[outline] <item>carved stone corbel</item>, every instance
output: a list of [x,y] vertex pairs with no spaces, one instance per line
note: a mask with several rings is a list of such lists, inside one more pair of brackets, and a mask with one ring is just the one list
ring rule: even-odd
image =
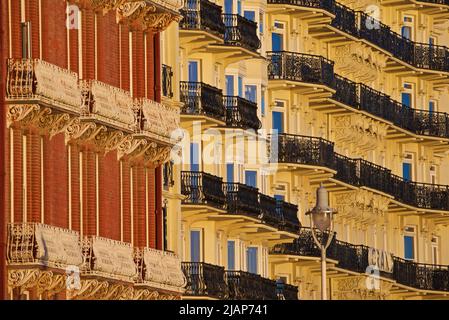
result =
[[142,155],[151,147],[156,147],[156,143],[151,142],[147,139],[141,137],[137,137],[132,135],[128,135],[122,140],[118,146],[117,150],[119,151],[117,153],[119,161],[122,157],[127,156],[132,158],[134,157],[138,157]]
[[152,2],[144,1],[138,1],[134,2],[127,2],[120,5],[117,9],[117,23],[127,24],[131,29],[145,31],[160,31],[165,30],[172,21],[180,21],[180,15],[176,12],[168,10],[162,10]]
[[144,158],[145,162],[151,166],[157,167],[158,166],[166,162],[170,159],[170,152],[172,148],[169,146],[160,146],[154,145],[147,149],[144,154]]
[[21,294],[26,290],[35,286],[38,280],[39,276],[39,269],[14,269],[8,271],[8,287],[12,289],[16,288],[20,289]]
[[122,142],[126,139],[125,134],[121,131],[101,130],[95,137],[94,143],[100,148],[105,150],[106,153],[113,150],[117,149]]
[[100,132],[108,130],[105,126],[96,124],[92,122],[82,121],[76,116],[65,128],[64,132],[65,134],[65,139],[66,143],[72,140],[77,140],[88,141],[94,139]]
[[22,122],[27,123],[31,121],[37,117],[41,111],[41,106],[34,104],[14,104],[9,106],[6,117],[7,121],[7,127],[9,128],[13,123]]

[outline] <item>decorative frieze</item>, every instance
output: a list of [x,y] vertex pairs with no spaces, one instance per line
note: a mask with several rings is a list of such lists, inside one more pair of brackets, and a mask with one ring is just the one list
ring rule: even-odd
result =
[[393,283],[376,278],[360,275],[362,276],[353,276],[341,278],[332,278],[332,300],[384,300],[388,298]]
[[361,43],[352,43],[345,45],[336,47],[334,51],[335,71],[338,73],[342,73],[346,75],[351,75],[351,77],[357,81],[366,83],[367,82],[372,82],[380,79],[383,68],[386,66],[387,57],[372,51],[369,46],[366,46]]
[[348,149],[351,154],[365,154],[370,151],[378,149],[383,147],[387,133],[387,129],[388,125],[382,123],[374,120],[372,118],[359,114],[353,114],[349,115],[339,116],[333,118],[333,129],[336,145],[343,149]]
[[343,219],[352,220],[356,223],[359,223],[363,225],[370,225],[374,224],[378,221],[384,219],[385,214],[388,210],[388,206],[391,200],[390,198],[380,195],[364,189],[360,189],[352,191],[333,195],[335,204],[339,213],[339,215],[335,218],[337,223]]

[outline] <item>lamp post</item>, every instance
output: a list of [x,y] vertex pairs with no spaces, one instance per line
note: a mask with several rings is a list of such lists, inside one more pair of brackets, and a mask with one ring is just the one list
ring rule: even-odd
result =
[[[330,244],[333,238],[333,215],[337,213],[336,210],[329,207],[328,192],[321,184],[316,193],[316,204],[314,208],[305,213],[310,216],[310,224],[314,241],[321,250],[321,300],[327,300],[327,292],[326,269],[326,251]],[[318,240],[316,233],[316,228],[322,232],[321,241]],[[327,230],[328,234],[327,241],[324,241],[324,234]]]

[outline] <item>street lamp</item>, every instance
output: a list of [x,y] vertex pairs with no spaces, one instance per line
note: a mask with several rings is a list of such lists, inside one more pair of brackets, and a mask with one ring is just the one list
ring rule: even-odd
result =
[[[310,222],[313,238],[318,247],[321,249],[321,296],[322,300],[327,300],[326,264],[326,251],[330,244],[333,238],[333,215],[337,213],[337,211],[329,207],[328,192],[321,184],[316,193],[316,204],[314,208],[305,213],[310,216]],[[322,234],[321,241],[318,240],[316,233],[316,229],[320,230]],[[324,232],[328,231],[328,237],[326,242],[324,244]]]

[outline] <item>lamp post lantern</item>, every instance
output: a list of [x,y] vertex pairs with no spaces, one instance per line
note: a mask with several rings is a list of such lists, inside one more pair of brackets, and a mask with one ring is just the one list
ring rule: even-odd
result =
[[[314,241],[321,250],[321,300],[327,300],[327,292],[326,269],[326,251],[330,244],[333,238],[333,215],[337,213],[337,211],[329,207],[328,192],[321,184],[316,193],[316,204],[314,208],[305,213],[310,216],[310,224]],[[322,234],[320,241],[318,239],[316,232],[317,228]],[[328,236],[326,242],[325,240],[324,234],[327,230]]]

